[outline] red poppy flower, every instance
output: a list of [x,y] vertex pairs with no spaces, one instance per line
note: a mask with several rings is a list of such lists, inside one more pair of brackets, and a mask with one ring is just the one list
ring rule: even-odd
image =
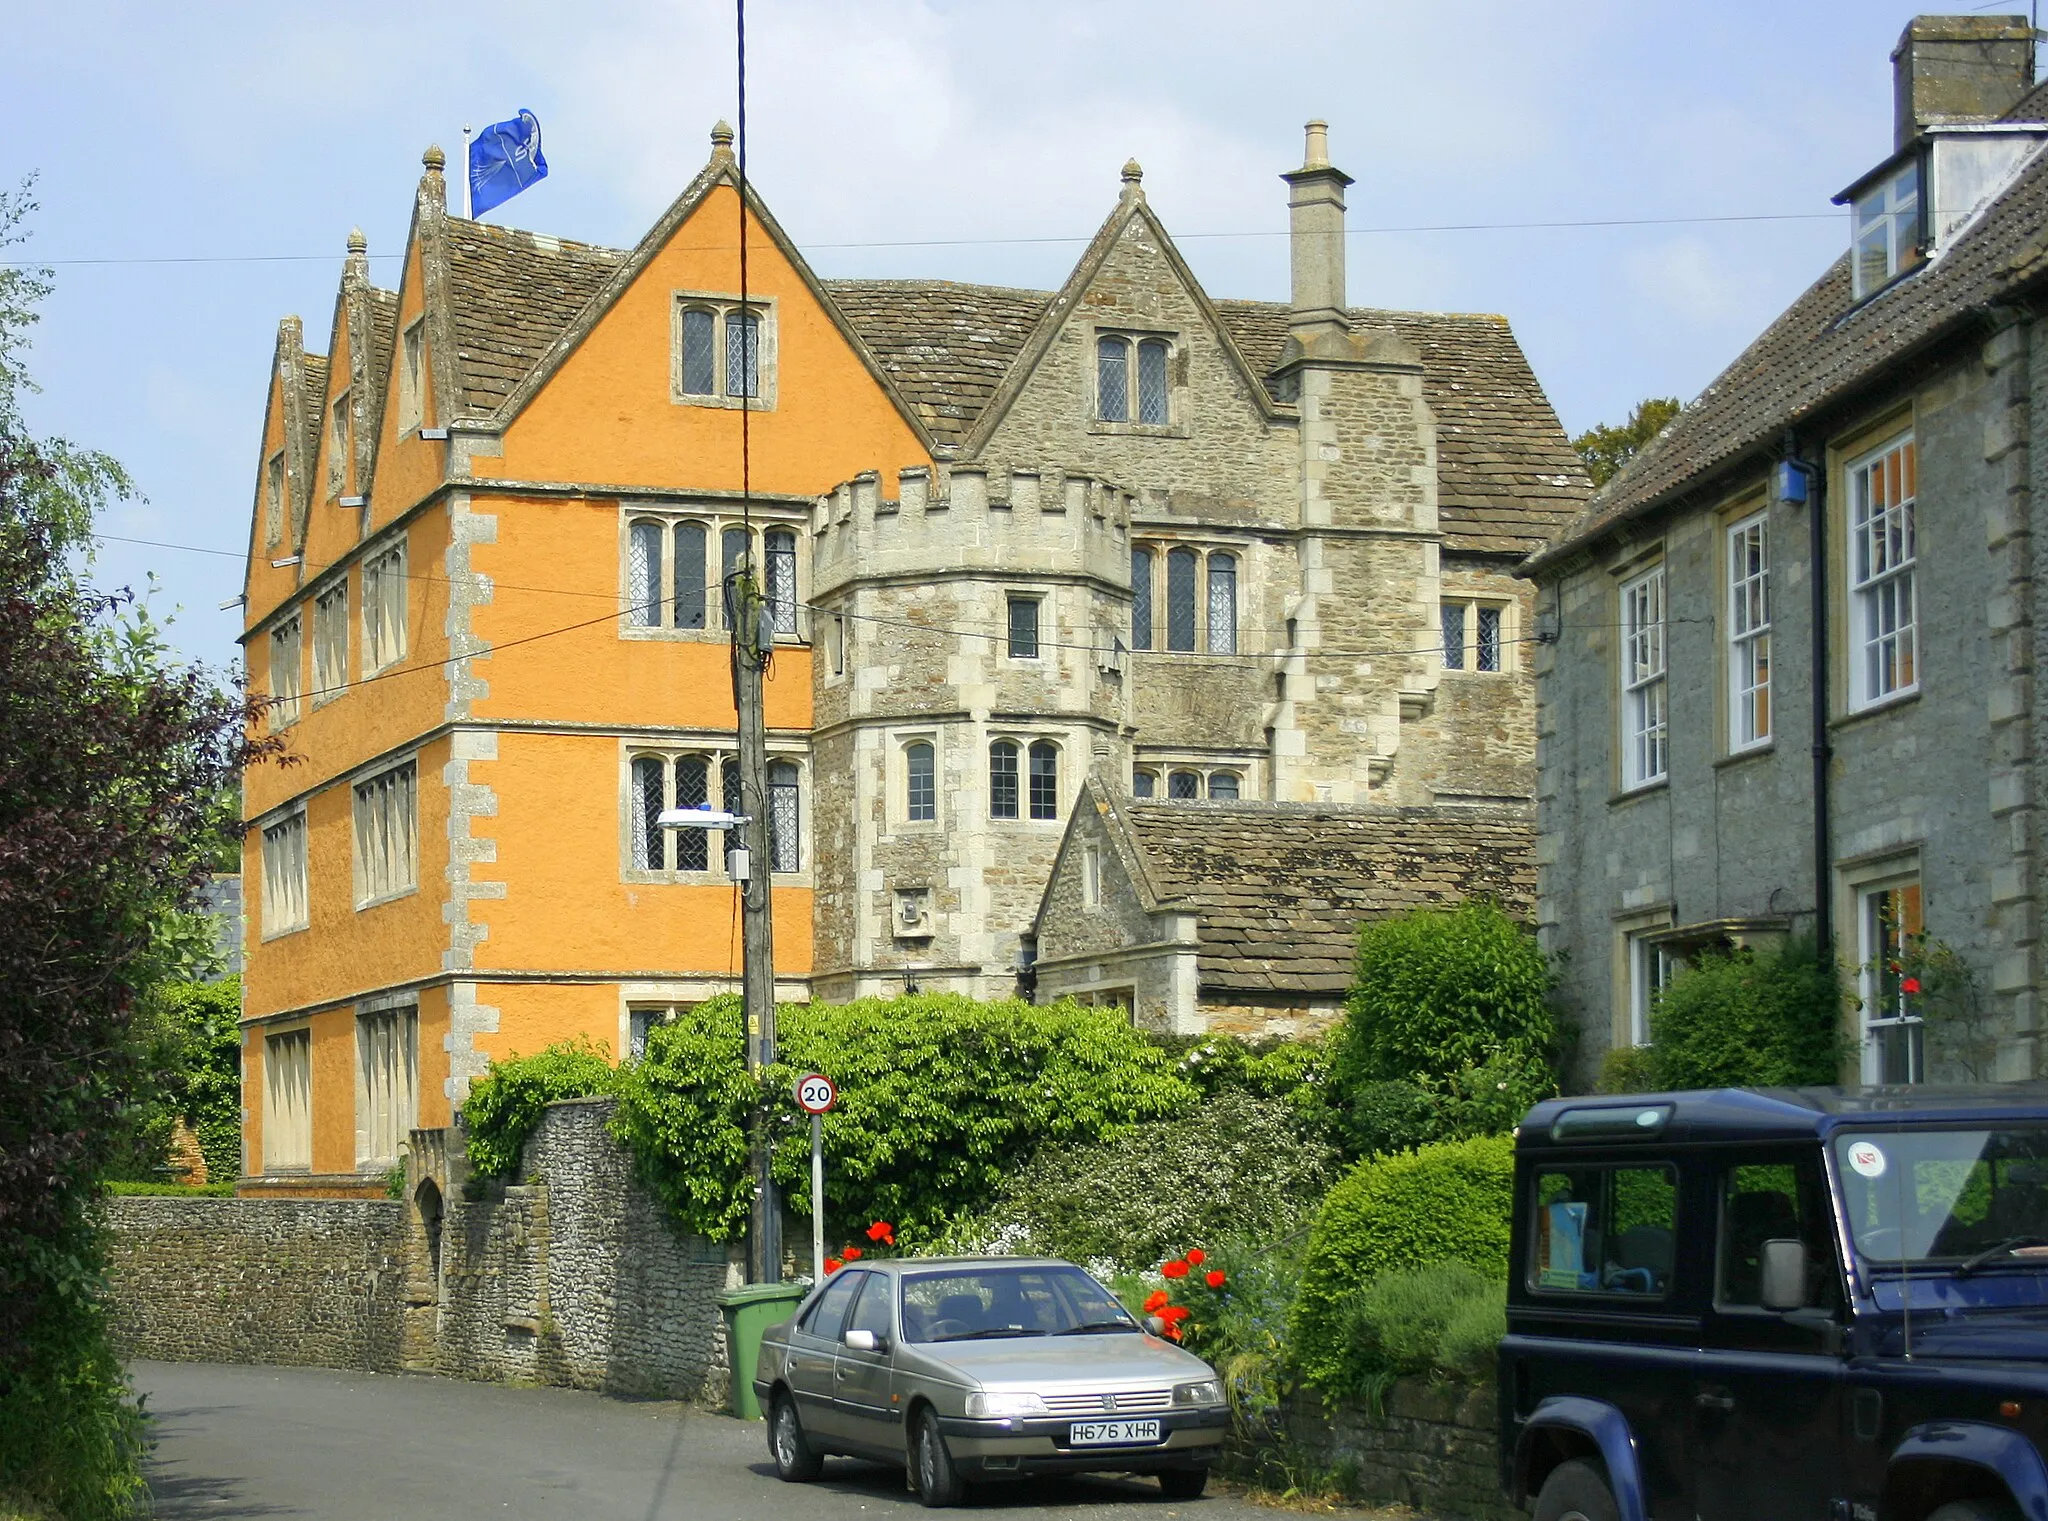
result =
[[1178,1280],[1186,1277],[1190,1270],[1190,1265],[1186,1260],[1176,1259],[1164,1263],[1160,1270],[1163,1276],[1170,1280]]
[[845,1265],[839,1257],[827,1257],[824,1264],[825,1272],[827,1276],[833,1275]]
[[1169,1303],[1169,1297],[1164,1290],[1155,1290],[1146,1299],[1143,1304],[1143,1309],[1148,1315],[1157,1313]]
[[1191,1312],[1186,1306],[1172,1305],[1167,1305],[1160,1312],[1160,1317],[1171,1326],[1176,1325],[1189,1318]]
[[1184,1254],[1186,1262],[1192,1266],[1200,1266],[1206,1259],[1205,1253],[1200,1249],[1191,1249]]
[[848,1246],[844,1248],[841,1254],[845,1262],[858,1261],[864,1254],[862,1250],[856,1246]]
[[1226,1274],[1221,1270],[1210,1270],[1205,1276],[1205,1281],[1210,1289],[1222,1289],[1226,1282]]
[[1905,994],[1918,995],[1922,990],[1920,980],[1914,977],[1906,977],[1900,987]]
[[869,1226],[866,1233],[871,1241],[891,1247],[895,1246],[894,1227],[890,1222],[878,1220]]
[[1177,1324],[1169,1323],[1164,1328],[1163,1333],[1166,1337],[1177,1342],[1182,1339],[1182,1333]]

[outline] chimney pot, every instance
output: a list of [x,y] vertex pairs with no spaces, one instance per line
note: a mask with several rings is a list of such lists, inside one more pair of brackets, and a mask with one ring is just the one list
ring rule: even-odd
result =
[[1986,122],[2000,117],[2033,86],[2034,42],[2028,16],[1920,15],[1907,24],[1894,51],[1895,148],[1903,149],[1926,127],[1957,122]]
[[1305,126],[1306,141],[1305,146],[1304,167],[1326,167],[1330,163],[1328,151],[1328,123],[1321,119],[1311,119]]
[[1318,118],[1307,123],[1303,166],[1282,176],[1290,185],[1291,330],[1346,330],[1345,231],[1345,188],[1354,181],[1328,161],[1327,123]]

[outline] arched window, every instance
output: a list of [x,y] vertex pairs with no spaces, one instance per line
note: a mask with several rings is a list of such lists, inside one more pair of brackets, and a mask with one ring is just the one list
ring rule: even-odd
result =
[[721,535],[721,588],[724,626],[729,630],[733,627],[736,616],[732,599],[731,578],[748,556],[749,534],[745,528],[727,527]]
[[1019,815],[1019,747],[1014,741],[1000,740],[990,745],[988,790],[989,816],[993,819],[1017,819]]
[[674,529],[674,626],[679,629],[702,629],[706,627],[706,529],[701,523],[681,522]]
[[1124,422],[1129,420],[1129,345],[1123,338],[1103,337],[1097,341],[1097,417],[1103,421]]
[[794,762],[778,761],[770,763],[768,770],[770,851],[772,870],[791,874],[800,870],[800,769]]
[[1237,562],[1235,556],[1227,553],[1211,553],[1207,563],[1208,589],[1207,601],[1209,649],[1212,654],[1235,654],[1237,649]]
[[[709,773],[708,758],[701,756],[683,756],[675,762],[675,807],[684,809],[701,807],[707,800]],[[676,867],[679,871],[705,871],[709,861],[709,831],[699,828],[674,830]]]
[[1149,339],[1138,343],[1138,394],[1137,421],[1143,424],[1166,425],[1169,420],[1168,347],[1163,340]]
[[1196,590],[1198,555],[1193,549],[1181,547],[1170,551],[1167,557],[1167,648],[1171,651],[1192,651],[1196,650]]
[[1058,748],[1049,741],[1037,741],[1030,746],[1029,811],[1032,820],[1053,820],[1058,818]]
[[1134,798],[1149,799],[1155,796],[1156,782],[1156,774],[1147,770],[1135,770],[1132,776],[1132,794]]
[[666,869],[664,831],[658,826],[658,817],[665,807],[664,763],[659,757],[643,756],[634,758],[631,764],[632,791],[630,800],[631,856],[633,866],[638,869],[659,871]]
[[1211,800],[1222,801],[1234,801],[1240,798],[1240,778],[1235,772],[1219,771],[1211,774],[1208,785],[1208,795]]
[[758,376],[759,316],[755,313],[734,309],[726,314],[726,395],[732,398],[751,398],[757,394]]
[[1148,651],[1153,648],[1153,588],[1152,584],[1154,555],[1150,548],[1133,547],[1131,563],[1132,609],[1131,648]]
[[797,575],[796,534],[788,529],[774,529],[765,534],[765,552],[767,579],[766,594],[774,629],[777,634],[794,635],[797,630]]
[[713,395],[715,388],[716,317],[712,310],[693,306],[683,313],[681,389],[685,395]]
[[1170,773],[1168,780],[1168,796],[1170,800],[1177,801],[1198,800],[1202,795],[1202,780],[1199,773],[1187,770],[1177,770]]
[[917,741],[906,747],[905,754],[907,790],[906,815],[911,822],[927,822],[936,820],[935,757],[934,748],[929,742]]
[[663,525],[656,520],[636,520],[630,526],[628,552],[628,624],[632,627],[658,627],[661,622]]

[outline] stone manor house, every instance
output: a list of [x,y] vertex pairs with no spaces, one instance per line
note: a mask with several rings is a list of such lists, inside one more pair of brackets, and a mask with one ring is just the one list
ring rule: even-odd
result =
[[2048,86],[2034,86],[2034,39],[2026,16],[1919,16],[1894,51],[1895,132],[1835,199],[1851,209],[1850,247],[1530,563],[1541,616],[1560,636],[1540,652],[1540,925],[1581,1025],[1582,1084],[1611,1048],[1647,1042],[1656,994],[1702,948],[1810,934],[1832,947],[1848,986],[1846,1081],[2011,1080],[2044,1076],[2041,910],[2048,897],[2039,671],[2048,627],[2037,524],[2048,462]]
[[[1505,320],[1350,307],[1344,284],[1344,175],[1314,122],[1289,185],[1291,301],[1216,300],[1201,288],[1127,163],[1114,207],[1062,287],[1050,293],[924,280],[820,280],[738,173],[723,126],[703,170],[634,250],[609,250],[449,216],[440,152],[429,151],[394,291],[371,285],[363,240],[351,239],[325,355],[308,352],[296,318],[280,327],[252,513],[244,642],[251,678],[304,764],[248,777],[246,1077],[250,1187],[338,1192],[389,1166],[409,1128],[441,1126],[487,1060],[579,1034],[628,1055],[652,1023],[737,984],[737,912],[718,837],[656,826],[662,808],[738,798],[720,577],[746,555],[762,569],[780,641],[767,688],[775,927],[781,996],[840,999],[909,988],[1077,993],[1185,1029],[1222,1017],[1294,1021],[1330,1006],[1328,975],[1266,965],[1229,917],[1251,897],[1286,919],[1272,882],[1358,850],[1402,903],[1477,890],[1526,901],[1534,751],[1532,602],[1514,568],[1580,509],[1589,485]],[[1062,916],[1098,914],[1088,897],[1046,891],[1080,800],[1125,810],[1147,840],[1214,830],[1213,861],[1237,886],[1207,899],[1114,871],[1094,886],[1150,893],[1122,945],[1071,933]],[[1163,935],[1174,975],[1124,975],[1129,946]],[[1236,934],[1235,974],[1209,987],[1205,945]],[[741,421],[751,434],[750,495],[742,498]],[[738,233],[745,224],[751,288],[739,294]]]

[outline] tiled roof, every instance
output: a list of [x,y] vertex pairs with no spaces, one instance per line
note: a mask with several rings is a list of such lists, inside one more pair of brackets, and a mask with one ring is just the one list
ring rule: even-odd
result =
[[1846,252],[1617,475],[1604,486],[1560,535],[1524,566],[1533,570],[1598,537],[1616,525],[1775,447],[1783,431],[1879,376],[1910,354],[1952,333],[2048,270],[2048,152],[2027,165],[2012,186],[1935,259],[1854,309],[1849,261]]
[[371,327],[370,377],[371,389],[366,411],[366,424],[373,439],[381,437],[381,423],[393,358],[399,302],[398,293],[372,287],[368,292]]
[[[1504,317],[1485,315],[1447,314],[1352,308],[1347,312],[1357,329],[1390,329],[1421,353],[1424,391],[1438,424],[1440,518],[1448,547],[1478,552],[1528,553],[1576,515],[1592,485]],[[1219,315],[1256,373],[1267,376],[1279,364],[1288,334],[1289,306],[1283,302],[1216,301]]]
[[937,441],[956,444],[963,440],[1002,383],[1051,297],[1046,292],[938,281],[902,280],[827,280],[821,282],[887,374]]
[[451,217],[447,221],[453,312],[457,343],[458,411],[493,413],[627,257],[619,251]]
[[303,457],[310,462],[317,457],[324,418],[330,365],[329,356],[303,354],[302,380],[303,424],[306,433],[301,442]]
[[1359,922],[1412,909],[1450,905],[1478,895],[1492,896],[1517,919],[1531,916],[1534,899],[1534,826],[1531,814],[1519,809],[1374,808],[1270,803],[1150,803],[1118,798],[1111,805],[1121,812],[1155,893],[1198,916],[1200,980],[1205,990],[1264,995],[1340,996],[1350,981]]

